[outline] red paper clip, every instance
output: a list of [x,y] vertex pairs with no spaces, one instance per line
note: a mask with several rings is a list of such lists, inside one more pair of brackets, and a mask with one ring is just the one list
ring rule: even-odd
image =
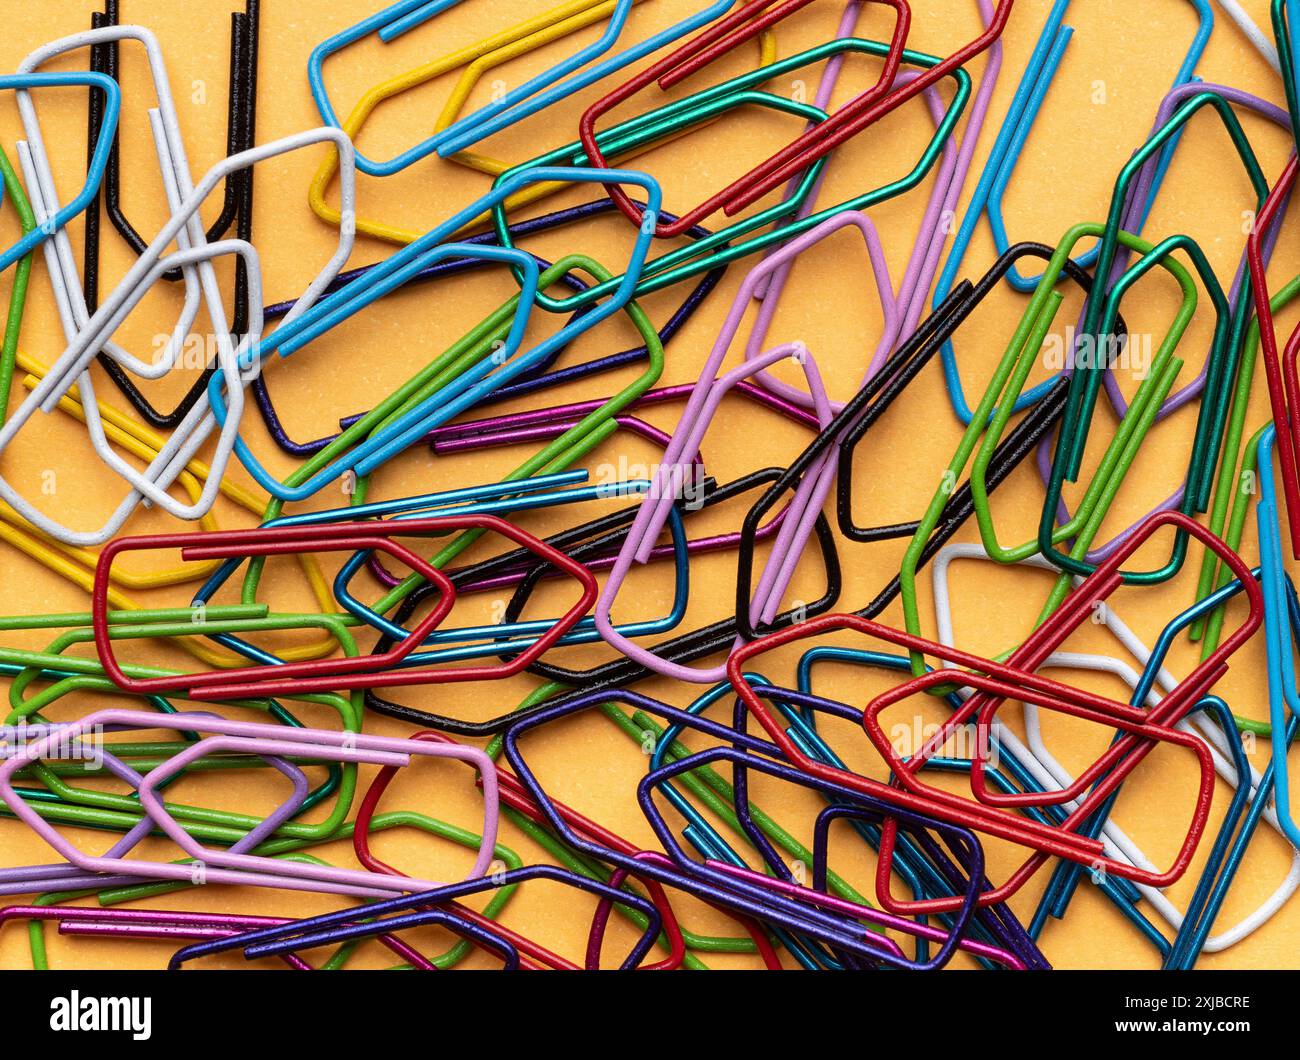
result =
[[[812,0],[789,0],[768,10],[771,0],[752,0],[593,104],[583,115],[578,130],[590,166],[610,168],[597,141],[595,126],[598,119],[655,81],[666,90],[807,5]],[[895,28],[879,81],[831,118],[878,101],[893,87],[903,57],[912,19],[906,0],[869,0],[896,10]],[[782,152],[691,210],[679,215],[677,221],[656,223],[655,236],[666,239],[682,235],[723,207],[729,215],[737,194],[768,165],[784,156]],[[642,224],[642,209],[617,185],[606,185],[607,193],[625,216],[635,224]],[[949,71],[945,70],[937,78],[931,77],[926,85],[934,83]],[[807,132],[790,145],[802,142]]]
[[[96,647],[107,675],[124,690],[141,693],[184,690],[190,699],[201,700],[265,697],[283,694],[489,679],[517,674],[545,653],[583,617],[595,601],[598,589],[595,576],[578,562],[508,522],[491,515],[475,514],[304,527],[289,527],[123,538],[109,543],[99,556],[94,583],[92,620]],[[386,552],[438,586],[440,595],[436,608],[388,652],[352,658],[282,664],[270,669],[260,666],[140,679],[128,676],[115,659],[108,616],[108,594],[112,562],[121,552],[179,547],[185,560],[198,561],[290,554],[306,549],[337,551],[373,550]],[[395,536],[432,536],[465,529],[488,530],[502,535],[575,578],[583,588],[579,599],[553,626],[506,663],[487,667],[449,667],[438,669],[380,670],[408,657],[445,618],[456,600],[450,579],[409,550],[389,539]]]

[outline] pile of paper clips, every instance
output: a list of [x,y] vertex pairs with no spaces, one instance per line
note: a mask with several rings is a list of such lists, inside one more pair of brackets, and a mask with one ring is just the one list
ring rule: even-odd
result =
[[[1300,278],[1271,291],[1266,276],[1299,167],[1266,176],[1241,122],[1249,111],[1300,143],[1300,0],[1271,0],[1271,34],[1223,0],[1221,5],[1280,77],[1286,108],[1195,74],[1215,19],[1207,0],[1186,0],[1201,26],[1151,127],[1115,178],[1105,218],[1076,224],[1057,243],[1010,242],[1000,206],[1070,39],[1069,0],[1056,0],[1041,28],[1012,0],[977,0],[983,33],[946,57],[913,50],[909,0],[695,0],[686,20],[639,41],[627,28],[638,0],[571,0],[383,82],[348,110],[326,88],[326,68],[342,51],[391,41],[470,0],[402,0],[315,46],[300,88],[314,97],[319,127],[258,142],[259,0],[232,17],[227,157],[195,181],[159,40],[109,3],[90,29],[44,44],[0,80],[22,119],[23,140],[0,149],[1,209],[23,232],[0,256],[9,302],[0,361],[0,537],[91,596],[85,612],[0,616],[0,662],[10,694],[0,769],[0,850],[50,848],[49,861],[0,867],[1,920],[28,924],[34,964],[47,964],[45,926],[101,941],[173,939],[172,969],[273,957],[295,969],[342,967],[364,944],[406,968],[691,969],[727,953],[771,969],[1047,968],[1046,941],[1082,890],[1118,912],[1176,970],[1264,930],[1300,887],[1300,852],[1271,898],[1235,924],[1220,916],[1253,839],[1270,831],[1300,849],[1286,765],[1300,715],[1300,599],[1285,566],[1300,550],[1300,326],[1281,347],[1274,318],[1300,291]],[[299,442],[288,434],[262,371],[357,318],[359,343],[393,294],[416,285],[434,307],[470,275],[495,269],[515,293],[470,331],[431,357],[424,334],[375,356],[402,358],[406,381],[331,437]],[[861,349],[856,393],[835,402],[808,343],[770,341],[779,307],[796,299],[830,314],[814,286],[782,299],[798,257],[845,229],[865,245],[884,325]],[[1189,235],[1142,236],[1188,122],[1220,123],[1253,193],[1239,271],[1227,284]],[[338,247],[299,298],[267,306],[253,221],[255,171],[274,157],[325,148],[308,200]],[[698,207],[672,214],[652,172],[614,167],[750,106],[788,116],[804,131]],[[55,413],[78,421],[118,489],[108,521],[66,525],[4,465],[24,435]],[[915,421],[958,418],[965,433],[909,521],[861,526],[863,510],[893,510],[888,468],[865,468],[877,425],[897,406]],[[492,175],[491,190],[419,232],[361,216],[357,181],[456,161]],[[1050,584],[1032,632],[995,658],[958,646],[950,567],[974,558],[1000,565],[1001,593],[1029,597]],[[119,129],[123,49],[142,49],[153,82],[147,113],[169,219],[147,237],[123,213]],[[909,173],[839,203],[825,202],[826,166],[850,140],[891,137],[887,115],[924,105],[933,134]],[[1152,427],[1182,409],[1195,432],[1176,493],[1110,541],[1102,529]],[[428,138],[385,161],[367,157],[352,142],[380,103],[447,74],[460,78]],[[1135,390],[1100,351],[1125,347],[1125,296],[1148,274],[1173,281],[1182,303]],[[760,415],[778,417],[807,440],[790,462],[721,482],[705,470],[709,437],[751,430]],[[743,277],[698,375],[670,385],[674,341],[729,273]],[[897,289],[870,210],[928,184],[930,198]],[[390,829],[417,829],[425,846],[469,850],[451,883],[385,864],[370,843]],[[580,252],[549,262],[520,247],[542,232],[569,239],[594,222],[627,224],[629,254],[615,269]],[[471,111],[474,86],[500,64],[597,26],[599,38]],[[640,779],[608,789],[596,745],[571,740],[577,715],[601,716],[642,752]],[[184,294],[165,346],[144,357],[120,344],[122,327],[163,283]],[[509,906],[534,881],[585,940],[585,954],[556,953]],[[989,295],[1008,286],[1028,296],[1019,324],[993,352],[961,333]],[[46,149],[41,109],[87,106],[85,180]],[[892,541],[903,559],[872,600],[845,598],[852,546]],[[175,409],[152,405],[149,384],[184,371],[187,343],[201,331],[215,338],[210,359]],[[373,476],[415,449],[426,454],[430,492],[373,501]],[[619,454],[620,433],[663,450],[649,474],[595,482],[593,460]],[[23,340],[24,308],[40,296],[55,308],[66,345],[43,363]],[[471,149],[522,121],[549,149],[518,165],[498,164]],[[1008,26],[1036,41],[1005,115],[993,107]],[[476,482],[451,455],[517,445],[536,450],[507,476]],[[818,46],[783,56],[773,35],[807,8],[839,27]],[[1230,708],[1222,682],[1246,646],[1268,659],[1251,704]],[[1149,646],[1119,617],[1116,593],[1162,599],[1164,628]],[[1031,383],[1069,297],[1082,306],[1067,365]],[[565,353],[609,319],[640,336],[637,347],[575,361]],[[992,492],[1032,503],[1037,534],[1009,545],[994,518]],[[556,796],[582,774],[637,842]],[[103,211],[136,258],[115,284],[99,269]],[[1082,721],[1105,735],[1086,766],[1053,731]],[[1272,420],[1248,436],[1247,407],[1261,352]],[[276,779],[268,814],[230,808],[251,776]],[[734,597],[698,588],[705,555],[734,568]],[[972,238],[987,217],[1000,255],[982,272],[967,265]],[[1178,386],[1190,328],[1210,335],[1201,373]],[[347,271],[359,234],[399,247],[373,265]],[[628,589],[645,566],[675,571],[669,596]],[[740,46],[762,51],[758,67],[720,81],[718,64]],[[419,805],[383,811],[384,791],[406,770]],[[840,73],[857,56],[880,76],[847,99]],[[864,11],[892,11],[890,40],[859,36]],[[860,695],[834,699],[817,674],[845,667]],[[914,381],[943,372],[952,408],[919,397]],[[577,185],[587,202],[541,214],[527,207]],[[825,573],[822,597],[801,602],[792,587],[805,568]],[[436,816],[452,788],[479,816],[456,824]],[[573,130],[553,113],[592,87],[597,94]],[[672,287],[677,311],[657,322],[640,302]],[[1119,699],[1072,681],[1088,670],[1126,687]],[[894,718],[941,718],[903,747]],[[282,610],[286,580],[315,598],[308,612]],[[1113,656],[1075,650],[1099,627],[1116,642]],[[245,510],[246,529],[217,527],[217,501]],[[302,916],[293,891],[325,895],[329,913]],[[281,453],[256,455],[250,407]],[[144,517],[196,524],[148,535],[130,524]],[[1173,601],[1174,576],[1200,566],[1194,593]],[[773,89],[795,75],[813,79],[807,100]],[[639,414],[668,407],[677,425],[663,432]],[[1241,557],[1249,523],[1258,528],[1258,566]],[[225,199],[214,225],[199,220],[220,186]],[[1189,642],[1200,662],[1173,663]]]

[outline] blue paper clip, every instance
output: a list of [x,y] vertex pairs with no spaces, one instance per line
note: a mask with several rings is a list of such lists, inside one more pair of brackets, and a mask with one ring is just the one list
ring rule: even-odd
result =
[[[999,254],[1003,253],[1011,244],[1004,218],[1002,201],[1025,141],[1044,101],[1072,30],[1066,29],[1063,39],[1059,39],[1060,55],[1055,48],[1038,83],[1023,122],[1023,131],[1013,152],[1000,164],[996,183],[988,207],[990,225]],[[1173,81],[1171,89],[1195,81],[1195,69],[1204,53],[1213,29],[1213,12],[1206,0],[1189,0],[1198,15],[1198,30]],[[1131,229],[1135,235],[1140,233],[1162,186],[1182,134],[1181,130],[1161,152],[1147,199],[1143,204],[1138,224]],[[1023,293],[1032,293],[1041,277],[1023,277],[1013,265],[1006,275],[1007,282],[1015,289]],[[1090,267],[1097,259],[1099,248],[1095,246],[1074,261],[1082,267]]]
[[94,201],[104,177],[121,108],[121,90],[114,80],[102,74],[91,72],[71,72],[67,73],[39,73],[0,76],[0,90],[21,90],[44,87],[87,87],[100,89],[105,95],[103,132],[88,163],[86,182],[75,198],[51,217],[22,236],[19,241],[0,254],[0,272],[4,271],[46,241],[82,212]]
[[[234,446],[237,457],[264,490],[284,501],[303,501],[350,471],[362,477],[424,437],[429,430],[453,418],[617,312],[631,301],[648,255],[662,199],[659,183],[638,171],[547,167],[504,175],[492,191],[259,342],[249,353],[250,364],[278,350],[284,357],[419,274],[432,262],[444,258],[483,257],[507,262],[522,269],[522,288],[508,342],[496,356],[468,371],[379,430],[350,453],[334,461],[299,486],[292,487],[272,476],[238,435]],[[511,248],[441,242],[524,185],[538,181],[630,184],[645,189],[648,223],[640,226],[625,273],[612,296],[521,355],[513,356],[521,345],[538,288],[538,266],[533,256]],[[217,422],[225,424],[226,410],[220,376],[213,375],[208,392]]]
[[[1275,756],[1264,769],[1247,813],[1223,866],[1206,898],[1198,921],[1189,928],[1186,923],[1180,932],[1164,967],[1170,970],[1190,970],[1206,942],[1246,853],[1247,848],[1270,802],[1274,789],[1279,761]],[[1300,637],[1300,600],[1291,581],[1286,578],[1286,592],[1291,635],[1293,639]],[[1293,714],[1287,724],[1283,742],[1287,748],[1292,743],[1300,726],[1300,715]],[[1285,756],[1280,762],[1285,765]]]
[[[1003,253],[1011,246],[1002,211],[1002,199],[1074,31],[1062,23],[1071,0],[1058,0],[1048,16],[953,241],[952,248],[936,283],[933,303],[936,308],[952,290],[981,217],[987,214],[998,252]],[[961,423],[970,424],[973,414],[966,395],[951,340],[942,346],[941,357],[950,402]],[[1196,7],[1200,21],[1197,34],[1176,77],[1174,86],[1190,81],[1213,29],[1213,14],[1204,0],[1189,0]],[[1015,410],[1020,411],[1042,399],[1055,383],[1055,377],[1027,390],[1016,399]],[[1174,144],[1170,143],[1162,155],[1143,216],[1148,213],[1168,169]],[[1014,267],[1007,274],[1007,281],[1018,291],[1033,292],[1039,280],[1021,277]],[[1085,269],[1096,260],[1100,247],[1094,247],[1075,261]]]
[[[385,162],[377,162],[358,151],[356,158],[358,169],[371,176],[390,176],[441,149],[455,136],[469,136],[472,142],[488,134],[477,134],[474,126],[496,115],[515,103],[543,90],[612,48],[625,27],[634,0],[619,0],[601,37],[553,67],[537,75],[503,97],[493,101]],[[463,0],[402,0],[320,43],[312,52],[308,64],[309,84],[323,123],[342,129],[324,83],[323,66],[327,58],[374,32],[386,43],[459,4]],[[453,147],[442,154],[453,153],[460,147]],[[727,0],[722,6],[729,6],[736,0]]]
[[1300,715],[1300,697],[1297,693],[1296,672],[1285,590],[1286,577],[1282,549],[1276,486],[1274,480],[1273,457],[1276,435],[1275,426],[1271,425],[1262,434],[1258,443],[1260,498],[1257,508],[1261,564],[1261,587],[1263,591],[1271,732],[1272,765],[1274,769],[1275,807],[1278,824],[1291,843],[1300,848],[1300,830],[1292,815],[1287,757],[1289,747],[1288,724]]

